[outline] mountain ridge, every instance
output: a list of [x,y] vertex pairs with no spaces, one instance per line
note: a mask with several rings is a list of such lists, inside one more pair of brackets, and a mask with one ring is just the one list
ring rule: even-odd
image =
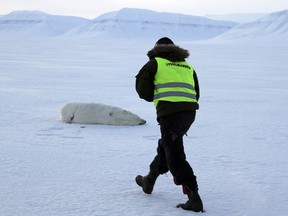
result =
[[283,37],[288,36],[288,10],[282,10],[284,11],[280,11],[269,14],[252,22],[246,23],[240,25],[235,27],[229,31],[218,37],[221,38],[228,39],[249,38],[257,38],[273,36]]
[[10,37],[27,36],[33,36],[37,37],[46,36],[53,36],[60,35],[78,26],[82,25],[90,20],[84,18],[71,16],[53,15],[48,14],[40,11],[32,10],[34,11],[14,11],[6,15],[0,16],[0,32],[2,37],[6,35]]
[[158,12],[146,9],[124,8],[120,10],[105,13],[93,19],[87,19],[79,17],[71,16],[52,15],[41,11],[14,11],[6,15],[0,15],[0,38],[19,38],[28,36],[31,37],[49,37],[54,36],[58,37],[85,38],[126,39],[136,39],[155,38],[163,36],[167,36],[181,40],[204,40],[214,38],[226,39],[249,38],[255,38],[273,35],[284,37],[288,35],[288,10],[279,11],[269,14],[254,21],[242,24],[234,22],[217,20],[204,17],[164,12]]
[[145,9],[137,9],[123,8],[123,9],[106,13],[92,20],[92,23],[88,23],[69,33],[75,35],[87,37],[91,36],[96,37],[103,37],[107,38],[116,36],[118,37],[131,38],[135,38],[158,37],[164,35],[189,40],[195,40],[212,38],[225,32],[233,27],[238,23],[227,21],[217,21],[202,17],[196,16],[162,12],[157,12]]

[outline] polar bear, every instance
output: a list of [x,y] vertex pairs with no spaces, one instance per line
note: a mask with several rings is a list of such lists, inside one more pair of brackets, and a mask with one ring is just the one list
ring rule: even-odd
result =
[[72,102],[64,105],[60,112],[60,118],[62,122],[69,123],[92,124],[118,125],[130,125],[128,126],[137,125],[142,125],[146,123],[146,121],[142,119],[137,115],[133,113],[118,107],[103,104],[99,103],[86,103]]

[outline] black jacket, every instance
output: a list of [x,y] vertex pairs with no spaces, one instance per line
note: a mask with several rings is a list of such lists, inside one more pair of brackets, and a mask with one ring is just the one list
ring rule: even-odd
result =
[[[181,61],[185,61],[189,54],[188,50],[183,49],[177,46],[170,44],[172,45],[160,45],[156,46],[151,50],[147,54],[150,60],[145,64],[139,72],[136,77],[136,90],[140,98],[141,98],[149,102],[153,102],[154,92],[154,78],[157,71],[157,62],[154,57],[161,57],[173,62]],[[182,111],[197,110],[199,107],[198,103],[192,102],[176,102],[160,101],[156,107],[157,113],[157,117],[159,117]],[[200,94],[199,85],[197,75],[194,70],[194,76],[196,95],[197,100],[199,100]]]

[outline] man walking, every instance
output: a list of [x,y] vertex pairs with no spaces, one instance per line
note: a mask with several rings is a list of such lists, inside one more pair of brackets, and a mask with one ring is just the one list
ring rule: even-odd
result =
[[157,41],[154,48],[148,52],[149,61],[143,66],[136,77],[136,90],[140,98],[149,102],[153,101],[157,111],[157,120],[160,126],[161,138],[158,142],[157,155],[151,163],[149,173],[145,176],[137,175],[136,182],[146,194],[151,194],[158,175],[171,171],[176,185],[182,185],[183,193],[188,195],[188,202],[177,205],[176,207],[197,212],[203,211],[203,204],[199,194],[197,181],[192,168],[186,160],[183,143],[183,137],[189,129],[195,119],[196,111],[199,107],[198,102],[200,94],[198,81],[196,73],[192,66],[184,60],[190,55],[188,51],[175,45],[171,39],[164,37]]

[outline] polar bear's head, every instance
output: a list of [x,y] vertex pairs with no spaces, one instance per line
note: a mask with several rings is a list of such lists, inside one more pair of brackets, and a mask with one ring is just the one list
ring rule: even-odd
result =
[[111,107],[111,108],[108,113],[110,120],[114,125],[142,125],[146,123],[146,121],[142,119],[137,115],[129,111],[116,107]]
[[60,114],[60,120],[66,123],[72,123],[73,120],[75,116],[75,109],[77,105],[77,103],[71,103],[67,104],[61,109]]

